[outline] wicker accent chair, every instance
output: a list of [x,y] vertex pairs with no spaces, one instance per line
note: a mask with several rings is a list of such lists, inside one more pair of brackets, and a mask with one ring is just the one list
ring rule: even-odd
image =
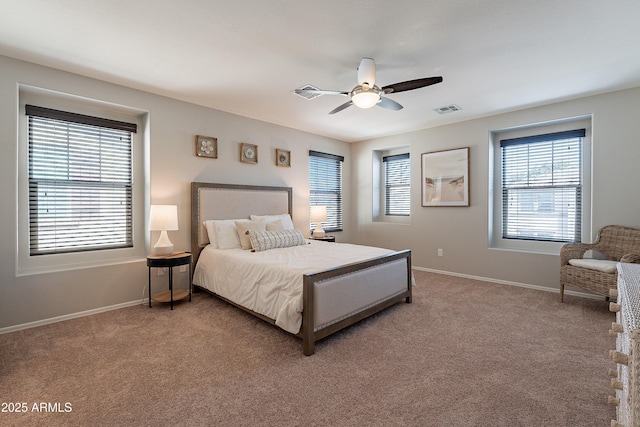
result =
[[610,273],[569,265],[569,259],[581,259],[588,250],[593,250],[599,252],[608,260],[619,262],[640,263],[640,229],[631,228],[617,225],[609,225],[604,227],[599,231],[595,242],[590,244],[580,243],[571,243],[563,245],[560,252],[560,301],[563,302],[565,285],[583,289],[602,296],[609,297],[609,288],[617,289],[617,272]]

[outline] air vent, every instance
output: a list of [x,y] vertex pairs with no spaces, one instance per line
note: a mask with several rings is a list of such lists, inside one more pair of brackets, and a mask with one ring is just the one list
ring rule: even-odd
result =
[[441,114],[445,114],[461,110],[462,109],[458,105],[452,104],[450,105],[449,105],[434,109],[437,113]]
[[301,97],[310,100],[320,96],[322,96],[323,95],[319,93],[297,92],[295,91],[314,90],[319,90],[319,89],[311,85],[306,85],[302,87],[295,90],[294,93]]

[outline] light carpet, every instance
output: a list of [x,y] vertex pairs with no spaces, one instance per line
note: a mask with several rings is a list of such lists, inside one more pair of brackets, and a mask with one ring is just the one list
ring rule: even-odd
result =
[[10,426],[396,426],[608,426],[616,411],[605,402],[610,391],[607,369],[613,367],[607,353],[616,343],[607,333],[613,317],[604,301],[568,296],[560,305],[558,294],[418,271],[412,304],[401,303],[316,344],[316,355],[303,357],[300,340],[207,294],[195,294],[192,302],[179,302],[171,312],[166,305],[136,306],[16,332],[0,335],[0,397],[2,405],[26,403],[26,412],[0,412],[0,425]]

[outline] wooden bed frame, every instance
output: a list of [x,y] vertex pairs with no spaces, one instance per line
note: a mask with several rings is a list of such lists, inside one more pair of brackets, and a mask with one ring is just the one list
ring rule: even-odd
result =
[[[404,250],[357,263],[349,264],[312,274],[305,274],[303,278],[303,317],[301,331],[295,335],[303,339],[303,352],[307,357],[315,352],[315,342],[399,302],[412,303],[411,251]],[[261,215],[281,214],[287,212],[292,216],[292,189],[288,187],[277,187],[191,182],[192,212],[191,225],[191,242],[193,258],[193,272],[202,249],[209,243],[203,221],[210,219],[223,219],[248,218],[250,214]],[[367,300],[365,287],[376,286],[390,291],[389,295],[375,301]],[[270,323],[276,325],[274,320],[241,306],[206,289],[194,285],[196,289],[201,289]],[[341,296],[337,301],[335,296],[335,289],[339,289]],[[341,306],[338,310],[342,310],[336,315],[336,305]]]

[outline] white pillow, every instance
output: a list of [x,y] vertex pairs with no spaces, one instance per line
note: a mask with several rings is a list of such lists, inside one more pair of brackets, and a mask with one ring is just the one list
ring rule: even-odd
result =
[[617,262],[615,261],[595,259],[569,259],[569,264],[573,266],[580,267],[592,270],[600,271],[606,273],[615,273],[617,268]]
[[215,224],[214,226],[215,221],[213,220],[208,220],[203,222],[204,225],[206,229],[209,241],[209,244],[214,248],[218,248],[216,235],[215,234]]
[[284,231],[284,225],[281,219],[277,219],[279,220],[264,223],[265,225],[265,230],[268,231]]
[[240,222],[249,221],[248,219],[230,219],[228,220],[208,220],[204,222],[206,228],[210,243],[215,248],[224,249],[239,248],[241,247],[237,232],[235,225],[236,221]]
[[266,223],[259,221],[235,221],[235,225],[239,239],[240,239],[241,247],[244,250],[252,249],[252,248],[249,236],[249,231],[265,231],[266,227]]
[[290,214],[281,214],[279,215],[250,215],[251,220],[262,221],[266,223],[273,222],[279,220],[281,220],[283,224],[285,230],[293,230],[294,226]]

